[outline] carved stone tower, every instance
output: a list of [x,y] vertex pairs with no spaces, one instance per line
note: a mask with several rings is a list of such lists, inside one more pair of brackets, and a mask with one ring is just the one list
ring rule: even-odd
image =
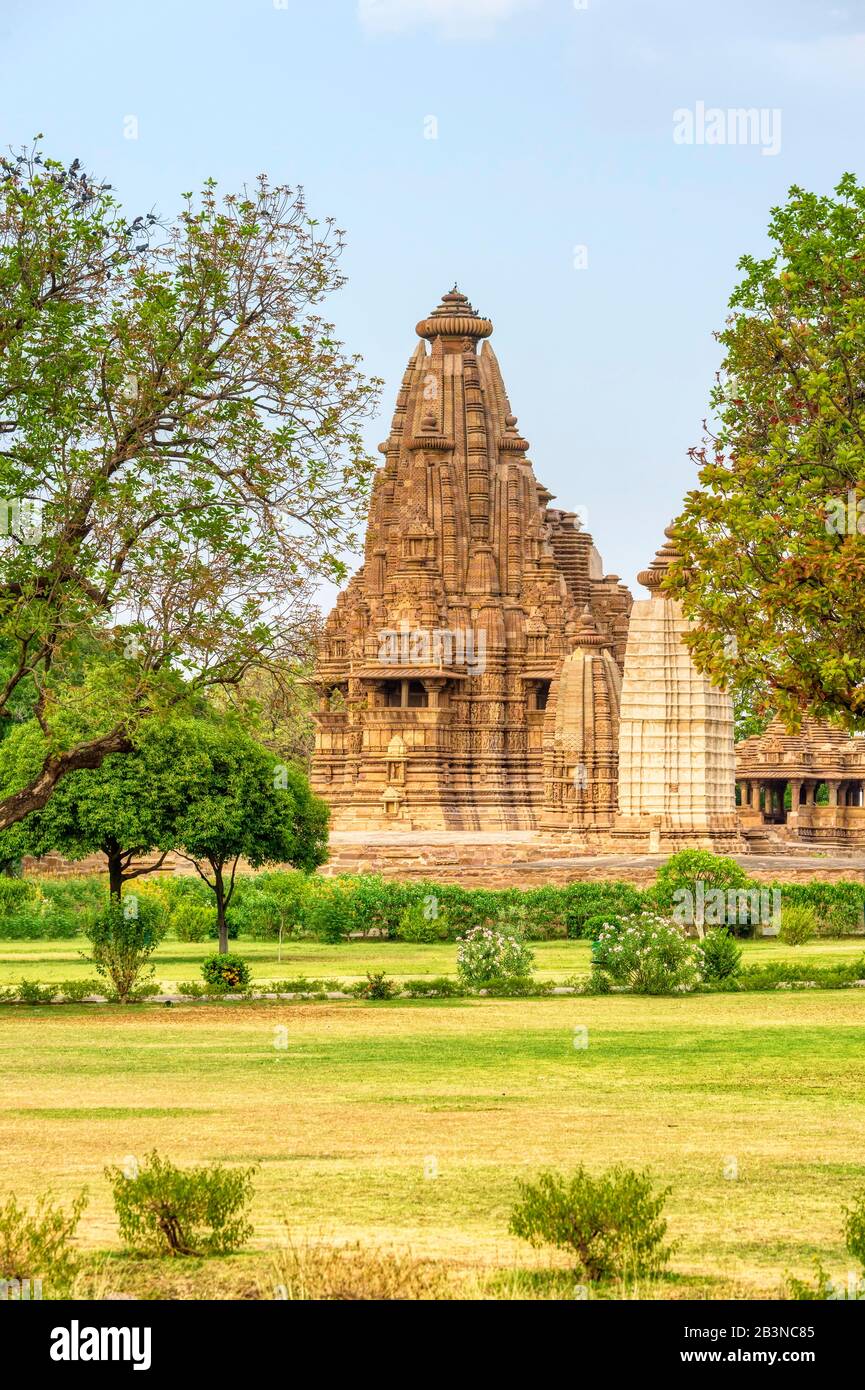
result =
[[[551,508],[552,495],[536,479],[488,339],[492,326],[455,287],[417,328],[420,341],[406,369],[371,497],[364,564],[340,596],[326,623],[315,679],[319,694],[318,733],[312,771],[313,788],[331,804],[334,828],[529,829],[538,825],[546,793],[554,798],[569,773],[565,748],[544,754],[557,740],[545,711],[555,681],[568,747],[576,719],[570,686],[588,681],[593,690],[582,749],[591,787],[584,812],[608,817],[614,761],[618,665],[624,657],[631,596],[615,575],[603,576],[599,555],[575,514]],[[574,652],[577,665],[562,668]]]

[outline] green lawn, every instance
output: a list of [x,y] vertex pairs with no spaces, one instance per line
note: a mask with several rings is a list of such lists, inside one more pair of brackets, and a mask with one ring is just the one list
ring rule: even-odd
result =
[[[428,946],[369,940],[331,946],[309,941],[284,944],[279,961],[276,944],[243,940],[231,945],[249,961],[255,979],[263,982],[302,976],[356,981],[370,971],[385,970],[394,980],[455,974],[456,946],[452,943]],[[82,956],[87,944],[84,938],[66,941],[0,941],[0,985],[26,978],[44,983],[93,976],[93,969]],[[743,941],[746,963],[782,959],[817,962],[826,966],[841,959],[856,959],[865,953],[863,938],[839,940],[820,940],[793,949],[773,940]],[[536,975],[543,979],[560,979],[589,972],[589,942],[559,940],[534,944]],[[214,949],[214,943],[190,944],[166,940],[155,955],[156,979],[167,984],[181,980],[200,980],[200,961]]]
[[[622,996],[550,999],[179,1005],[172,1008],[3,1008],[0,1013],[3,1084],[0,1106],[0,1203],[8,1189],[28,1198],[50,1185],[64,1197],[87,1185],[91,1200],[80,1232],[89,1250],[119,1250],[103,1166],[156,1147],[180,1163],[261,1161],[253,1212],[256,1234],[249,1254],[184,1272],[184,1262],[163,1262],[157,1281],[178,1296],[198,1296],[221,1268],[233,1287],[272,1297],[271,1255],[289,1227],[294,1239],[356,1240],[435,1257],[465,1279],[547,1262],[506,1234],[517,1181],[546,1166],[648,1164],[661,1182],[671,1184],[670,1234],[679,1241],[670,1277],[653,1291],[657,1297],[777,1296],[785,1270],[808,1274],[814,1254],[840,1279],[850,1266],[841,1241],[841,1206],[865,1180],[864,993],[850,990],[648,999]],[[454,949],[359,945],[345,948],[304,947],[282,964],[289,969],[350,974],[385,963],[396,974],[452,966]],[[540,946],[543,969],[569,971],[587,958],[585,945]],[[146,1266],[112,1258],[103,1288],[140,1287]],[[167,960],[191,966],[201,949],[167,947]],[[272,951],[253,949],[260,975],[272,973]],[[20,968],[20,956],[5,946],[5,970]],[[588,1028],[588,1048],[573,1046],[578,1028]],[[815,949],[833,954],[845,947],[831,943]],[[751,948],[754,955],[778,950],[772,944]]]

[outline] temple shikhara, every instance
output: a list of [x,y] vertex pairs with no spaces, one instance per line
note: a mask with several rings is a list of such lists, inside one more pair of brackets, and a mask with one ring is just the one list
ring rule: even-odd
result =
[[[363,562],[327,619],[314,679],[319,703],[311,784],[331,806],[334,832],[534,832],[539,842],[567,849],[652,851],[698,845],[721,850],[747,849],[742,824],[766,813],[750,801],[737,813],[732,709],[729,697],[696,671],[682,638],[687,626],[679,604],[660,589],[664,572],[676,552],[671,534],[639,579],[650,595],[637,603],[616,574],[605,574],[598,550],[576,513],[560,508],[535,474],[491,344],[492,326],[455,287],[417,327],[419,341],[407,365],[372,492]],[[809,779],[798,765],[797,798]],[[777,768],[766,765],[764,780],[777,781]]]

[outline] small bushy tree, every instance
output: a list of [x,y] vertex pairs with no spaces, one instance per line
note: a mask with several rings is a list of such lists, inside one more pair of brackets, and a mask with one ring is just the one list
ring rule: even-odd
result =
[[228,951],[227,912],[234,893],[237,869],[241,858],[255,868],[268,863],[288,863],[311,872],[327,855],[328,807],[311,793],[304,775],[282,764],[233,721],[224,720],[218,724],[190,720],[178,733],[178,756],[188,758],[193,770],[190,794],[176,822],[176,834],[181,853],[190,860],[215,897],[220,952]]
[[119,1002],[128,1002],[140,988],[142,972],[164,936],[164,918],[157,905],[133,894],[126,894],[121,900],[111,899],[86,929],[91,946],[91,959],[99,974],[109,979]]
[[55,1297],[67,1296],[79,1267],[79,1259],[73,1243],[77,1226],[87,1202],[87,1193],[84,1189],[74,1200],[70,1212],[60,1208],[49,1193],[41,1195],[31,1209],[20,1205],[15,1195],[10,1195],[0,1209],[0,1281],[42,1279],[49,1293]]
[[229,1169],[216,1165],[181,1170],[153,1149],[134,1175],[116,1166],[106,1167],[105,1174],[110,1182],[120,1233],[130,1248],[144,1254],[160,1256],[199,1255],[224,1255],[236,1250],[253,1233],[244,1213],[252,1195],[252,1180],[257,1168]]
[[663,1270],[672,1249],[663,1245],[668,1225],[661,1215],[670,1187],[655,1193],[649,1170],[635,1171],[618,1164],[595,1178],[581,1164],[569,1178],[552,1171],[542,1172],[536,1183],[519,1183],[520,1198],[512,1211],[509,1230],[535,1246],[550,1244],[573,1253],[578,1272],[591,1282],[617,1277],[655,1276]]
[[704,891],[717,890],[725,891],[744,889],[750,882],[745,872],[735,859],[698,849],[685,849],[674,854],[658,869],[652,895],[658,907],[665,911],[671,909],[677,902],[677,894],[686,891],[696,896],[697,883],[702,883]]

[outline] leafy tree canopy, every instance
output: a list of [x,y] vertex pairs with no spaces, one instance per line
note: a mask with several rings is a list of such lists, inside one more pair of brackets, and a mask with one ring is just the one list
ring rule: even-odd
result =
[[819,717],[837,717],[852,727],[865,727],[865,611],[862,604],[865,557],[865,192],[852,174],[846,174],[830,197],[792,187],[786,203],[772,211],[767,256],[744,255],[725,328],[717,335],[725,353],[712,398],[713,420],[700,447],[691,451],[699,466],[700,487],[689,494],[675,529],[682,553],[667,582],[698,626],[688,641],[699,668],[751,700],[751,712],[759,718],[775,709],[794,727],[806,710]]
[[[343,281],[338,266],[343,239],[340,230],[309,218],[301,191],[259,180],[221,198],[210,180],[169,226],[151,216],[127,218],[109,186],[43,155],[38,146],[0,162],[0,725],[32,715],[44,734],[44,759],[28,781],[0,801],[0,829],[44,805],[61,776],[129,749],[137,722],[179,704],[190,693],[238,682],[248,670],[280,658],[317,576],[339,577],[373,467],[362,446],[359,426],[375,404],[378,383],[366,379],[316,309]],[[95,699],[81,700],[80,656],[88,648],[86,680]]]

